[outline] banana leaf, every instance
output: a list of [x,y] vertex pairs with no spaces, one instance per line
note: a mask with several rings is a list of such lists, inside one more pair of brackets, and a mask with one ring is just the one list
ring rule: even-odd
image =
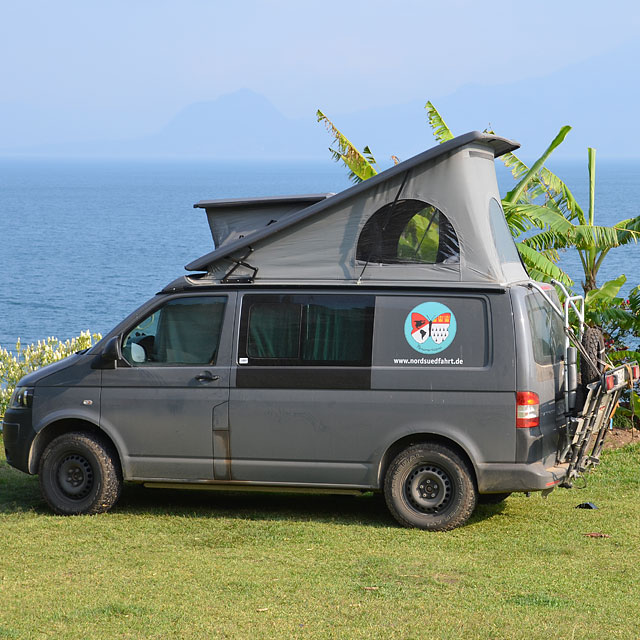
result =
[[585,299],[586,305],[591,305],[600,302],[610,302],[615,299],[621,288],[626,282],[626,276],[622,273],[618,278],[608,281],[597,289],[587,292]]
[[562,143],[571,129],[567,124],[561,128],[559,132],[544,152],[536,161],[512,191],[509,192],[503,200],[513,203],[517,203],[533,177],[537,174],[553,151]]
[[425,109],[427,110],[429,126],[430,124],[434,136],[439,143],[443,143],[449,140],[453,139],[454,135],[444,121],[441,115],[429,100],[425,105]]
[[516,245],[526,265],[531,277],[537,280],[549,281],[553,279],[557,280],[568,286],[573,286],[573,280],[553,262],[539,252],[523,243],[517,243]]
[[342,161],[350,171],[349,177],[354,183],[358,183],[372,177],[378,173],[375,167],[376,162],[368,146],[364,148],[364,154],[359,151],[340,131],[328,118],[321,110],[317,110],[316,116],[318,122],[324,122],[327,130],[333,138],[338,149],[328,148],[336,162]]

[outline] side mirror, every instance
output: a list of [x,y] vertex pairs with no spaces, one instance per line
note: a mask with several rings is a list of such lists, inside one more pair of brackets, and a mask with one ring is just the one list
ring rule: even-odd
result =
[[121,345],[121,336],[113,336],[106,344],[101,354],[96,357],[92,364],[92,368],[99,369],[103,369],[116,368],[116,363],[122,358]]
[[135,363],[143,363],[147,361],[147,354],[144,347],[139,344],[133,342],[130,344],[131,352],[131,360]]

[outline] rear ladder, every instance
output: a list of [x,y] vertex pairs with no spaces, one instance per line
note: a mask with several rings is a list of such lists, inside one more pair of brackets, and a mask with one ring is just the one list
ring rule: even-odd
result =
[[[564,296],[564,306],[561,310],[538,283],[532,282],[528,285],[541,294],[562,319],[565,333],[564,378],[564,396],[565,414],[564,437],[558,451],[557,464],[568,464],[567,474],[561,486],[569,488],[573,486],[573,481],[591,467],[595,467],[599,462],[609,424],[624,388],[632,385],[640,378],[640,371],[636,362],[627,364],[605,371],[600,379],[587,386],[588,392],[583,406],[575,414],[577,379],[576,350],[580,351],[582,358],[590,362],[596,370],[600,370],[599,363],[594,363],[581,344],[582,335],[584,330],[585,302],[583,295],[571,296],[562,283],[552,280],[552,284],[559,288]],[[569,322],[570,309],[574,311],[578,319],[579,326],[578,335],[572,332]],[[571,341],[576,346],[571,348]]]

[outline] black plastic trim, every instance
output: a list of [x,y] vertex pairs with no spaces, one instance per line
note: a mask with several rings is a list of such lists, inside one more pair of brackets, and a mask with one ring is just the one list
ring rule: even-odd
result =
[[[234,290],[253,290],[257,292],[276,290],[328,291],[372,291],[415,292],[422,295],[425,291],[440,291],[449,292],[453,291],[494,292],[505,293],[509,287],[499,284],[482,283],[436,282],[423,281],[419,284],[395,281],[371,283],[360,285],[355,282],[347,282],[333,283],[321,282],[317,283],[312,281],[291,283],[285,282],[258,282],[248,283],[211,281],[207,282],[190,282],[191,277],[184,276],[172,282],[157,294],[168,294],[182,292],[214,291],[223,288],[230,288]],[[527,284],[524,282],[515,284]]]
[[221,208],[245,208],[250,207],[304,204],[308,206],[326,199],[336,194],[330,192],[327,193],[291,195],[269,196],[246,198],[235,198],[208,200],[202,200],[192,206],[195,208],[202,208],[207,210]]
[[4,433],[4,444],[7,461],[10,465],[26,473],[29,473],[28,463],[30,449],[36,434],[32,426],[32,410],[24,408],[22,409],[7,409],[5,414],[3,423]]
[[371,386],[371,369],[367,367],[358,368],[336,367],[264,367],[238,366],[236,376],[236,388],[243,388],[312,389],[344,389],[369,390]]

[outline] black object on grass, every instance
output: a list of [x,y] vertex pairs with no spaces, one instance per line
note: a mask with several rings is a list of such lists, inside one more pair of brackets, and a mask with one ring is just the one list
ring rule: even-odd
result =
[[598,508],[594,503],[590,502],[585,502],[576,506],[576,508],[583,509],[596,509]]

